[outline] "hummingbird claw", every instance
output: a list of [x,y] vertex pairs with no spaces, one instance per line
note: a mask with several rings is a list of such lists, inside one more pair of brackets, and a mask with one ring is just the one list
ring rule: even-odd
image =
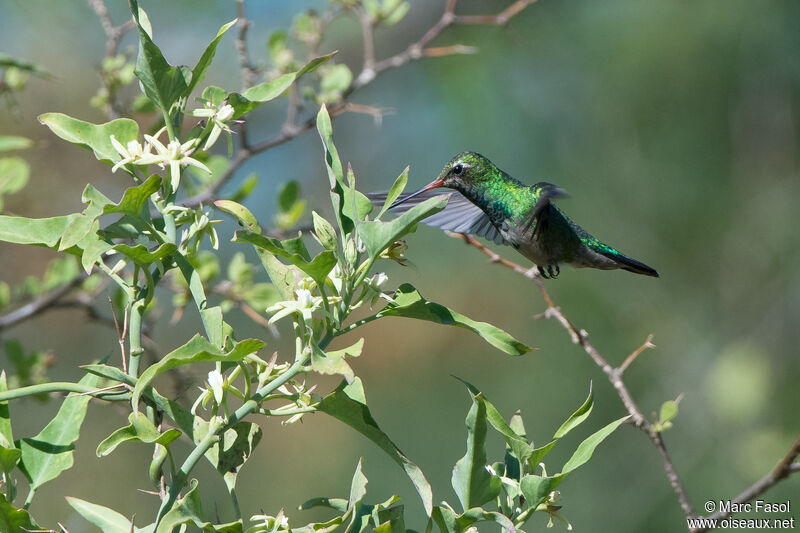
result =
[[548,265],[547,269],[549,275],[551,279],[553,279],[557,278],[560,273],[560,267],[556,264],[554,265]]
[[540,275],[543,279],[549,279],[545,269],[541,266],[538,266],[537,264],[537,269]]

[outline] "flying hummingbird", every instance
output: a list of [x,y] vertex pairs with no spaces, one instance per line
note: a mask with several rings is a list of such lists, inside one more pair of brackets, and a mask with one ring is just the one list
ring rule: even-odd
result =
[[[457,233],[470,234],[488,239],[498,244],[510,245],[536,265],[543,278],[554,278],[558,276],[561,264],[607,270],[622,269],[639,274],[658,277],[656,270],[623,254],[589,234],[564,214],[551,200],[566,196],[566,191],[552,184],[541,182],[531,186],[524,184],[500,169],[487,158],[475,152],[462,152],[449,161],[435,180],[416,192],[399,197],[390,207],[393,212],[402,213],[425,200],[442,193],[434,190],[441,187],[453,189],[445,209],[423,220],[426,224]],[[383,203],[387,194],[368,195],[374,203]]]

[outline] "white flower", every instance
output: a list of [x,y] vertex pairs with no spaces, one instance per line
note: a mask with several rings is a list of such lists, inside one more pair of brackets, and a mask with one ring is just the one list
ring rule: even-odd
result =
[[388,277],[385,273],[381,272],[365,280],[365,284],[366,290],[364,294],[364,300],[368,299],[371,308],[380,298],[391,301],[390,297],[383,293],[382,288],[388,280]]
[[155,136],[144,135],[145,141],[157,151],[154,155],[149,153],[136,160],[135,164],[142,165],[157,164],[163,168],[169,164],[171,175],[171,185],[174,192],[177,188],[180,181],[180,169],[182,165],[191,165],[201,169],[210,174],[211,170],[204,164],[196,159],[190,157],[194,150],[197,139],[191,139],[182,144],[176,140],[170,141],[166,147],[158,138],[165,130],[165,127],[157,132]]
[[150,145],[149,144],[144,147],[136,140],[132,140],[127,143],[127,146],[123,146],[113,135],[110,136],[110,141],[115,150],[122,156],[120,160],[116,162],[112,168],[112,172],[114,172],[120,167],[130,163],[138,164],[136,163],[142,156],[149,155],[150,149]]
[[222,374],[216,369],[208,373],[208,383],[211,388],[215,400],[218,405],[222,404],[223,396],[223,392],[224,380]]
[[205,102],[205,108],[193,110],[192,116],[208,118],[212,122],[213,126],[211,131],[204,145],[203,150],[208,150],[217,140],[222,131],[230,134],[232,131],[226,123],[234,117],[235,109],[231,105],[226,103],[218,107],[210,102]]
[[306,322],[311,320],[312,313],[321,307],[322,302],[322,298],[317,296],[313,296],[308,289],[303,288],[295,290],[296,299],[278,302],[265,310],[269,313],[275,313],[268,322],[271,324],[284,317],[293,313],[299,313]]
[[342,273],[338,263],[337,263],[331,271],[329,272],[327,277],[330,279],[333,285],[336,290],[337,294],[341,294],[343,284]]

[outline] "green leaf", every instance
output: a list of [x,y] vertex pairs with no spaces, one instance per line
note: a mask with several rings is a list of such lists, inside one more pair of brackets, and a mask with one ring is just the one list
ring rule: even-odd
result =
[[[57,477],[72,466],[74,443],[78,440],[80,428],[83,422],[91,395],[70,394],[64,400],[57,414],[40,433],[33,437],[22,439],[19,444],[22,453],[20,467],[30,484],[31,492],[27,500],[30,501],[34,492],[45,483]],[[99,378],[92,375],[86,375],[78,383],[91,387],[98,387]]]
[[516,533],[516,529],[510,519],[499,513],[486,511],[481,508],[476,508],[470,509],[461,514],[457,514],[445,503],[434,508],[432,518],[439,528],[441,532],[454,533],[463,533],[470,527],[476,523],[485,521],[494,522],[498,524],[510,533]]
[[4,136],[0,136],[0,152],[26,149],[33,146],[33,141],[27,138],[19,136]]
[[386,212],[391,204],[396,200],[406,187],[409,171],[409,167],[407,166],[394,182],[389,191],[383,206],[378,214],[375,218],[380,219]]
[[152,533],[153,527],[140,528],[134,527],[132,523],[124,516],[116,511],[100,505],[91,503],[74,497],[67,496],[66,499],[70,506],[85,519],[99,528],[105,533]]
[[0,215],[0,241],[18,244],[24,244],[41,245],[50,248],[55,248],[68,225],[79,215],[72,214],[70,215],[38,219]]
[[299,199],[300,187],[297,181],[292,180],[282,185],[278,194],[278,207],[281,212],[289,212]]
[[394,461],[404,469],[421,498],[427,515],[430,516],[433,509],[431,487],[419,467],[404,455],[380,428],[372,416],[367,406],[362,383],[357,376],[350,385],[344,382],[332,393],[325,397],[318,405],[317,409],[343,422],[359,432],[377,445],[389,455]]
[[[204,455],[222,476],[229,491],[234,489],[238,473],[262,438],[262,430],[257,424],[246,422],[240,422],[233,427],[226,430],[218,442],[211,447]],[[207,435],[209,423],[197,417],[195,421],[194,443],[197,443]]]
[[242,533],[243,529],[242,522],[238,521],[225,524],[213,524],[205,520],[199,493],[197,489],[198,485],[197,480],[193,479],[190,483],[190,488],[183,498],[177,500],[171,509],[163,517],[157,527],[156,533],[169,533],[176,527],[184,524],[193,525],[202,530],[211,530],[223,533]]
[[134,441],[143,442],[149,444],[157,443],[166,447],[181,435],[180,431],[176,429],[169,429],[162,433],[143,415],[137,412],[132,412],[128,418],[130,424],[115,431],[98,445],[96,452],[97,457],[103,457],[108,455],[124,442]]
[[[21,451],[15,447],[10,419],[10,414],[7,400],[0,403],[0,471],[6,474],[10,472],[17,464],[21,456]],[[5,371],[0,371],[0,392],[8,391]]]
[[312,211],[312,217],[316,238],[325,249],[333,251],[337,249],[336,233],[332,225],[315,211]]
[[124,244],[117,244],[112,248],[134,261],[137,265],[145,266],[168,257],[177,250],[177,246],[173,243],[163,243],[151,252],[147,247],[142,244],[131,246]]
[[[330,251],[324,251],[317,255],[313,260],[309,261],[294,250],[288,250],[284,247],[289,241],[282,242],[276,239],[265,237],[259,234],[240,230],[235,233],[234,242],[245,242],[290,262],[311,278],[320,286],[324,285],[327,275],[337,263],[337,259],[334,253]],[[276,286],[280,286],[279,282],[273,279]]]
[[116,214],[114,213],[126,214],[135,217],[139,217],[149,198],[159,190],[161,185],[161,178],[158,174],[153,174],[145,181],[137,186],[126,189],[120,202],[117,204],[110,203],[104,207],[103,214]]
[[568,473],[561,473],[554,476],[549,477],[534,475],[527,475],[523,477],[520,483],[520,488],[529,507],[534,508],[544,501],[549,495],[563,480]]
[[362,464],[363,458],[360,458],[355,471],[354,475],[352,479],[350,492],[348,502],[349,507],[354,507],[359,504],[360,504],[367,492],[366,488],[368,481],[362,470]]
[[337,51],[329,54],[312,59],[302,68],[295,72],[285,74],[273,80],[256,85],[248,89],[241,94],[235,93],[231,93],[228,97],[229,104],[233,106],[235,110],[233,118],[236,119],[249,112],[262,104],[274,99],[282,94],[298,79],[305,74],[311,72],[335,55]]
[[560,439],[576,427],[586,420],[591,413],[593,408],[593,404],[592,387],[590,382],[590,390],[587,398],[583,404],[562,424],[553,436],[554,439]]
[[400,216],[390,221],[371,221],[360,224],[359,235],[363,241],[370,258],[375,258],[384,250],[403,236],[412,231],[416,224],[425,218],[444,209],[447,203],[448,197],[444,195],[431,198],[414,207]]
[[2,208],[2,196],[4,195],[16,193],[24,188],[29,178],[30,168],[28,164],[24,159],[17,157],[5,157],[0,159],[0,211]]
[[338,225],[345,237],[349,236],[355,227],[355,222],[352,218],[352,214],[345,211],[345,190],[349,187],[345,186],[342,164],[333,140],[332,126],[329,114],[325,105],[322,105],[317,115],[317,129],[325,150],[326,167],[329,178],[331,199],[336,215]]
[[222,26],[213,40],[208,45],[192,71],[191,81],[182,96],[188,97],[194,89],[203,78],[215,55],[217,46],[223,36],[239,19],[235,19],[230,22]]
[[[484,405],[486,415],[486,419],[502,436],[513,455],[518,460],[520,468],[525,462],[531,455],[532,449],[525,438],[514,430],[505,420],[499,412],[477,388],[468,382],[460,378],[455,377],[460,381],[468,388],[474,402],[478,402]],[[521,418],[518,423],[521,427]]]
[[473,396],[473,402],[466,419],[466,424],[468,432],[466,454],[457,461],[452,472],[452,485],[465,511],[474,507],[480,507],[498,496],[501,486],[501,480],[487,471],[486,467],[488,463],[486,451],[487,419],[486,414],[486,404]]
[[191,77],[191,73],[185,68],[171,66],[166,60],[160,50],[155,44],[141,22],[137,0],[128,0],[139,32],[139,51],[134,73],[140,81],[145,94],[168,116],[173,105],[184,95],[188,92],[187,82]]
[[216,207],[232,216],[249,232],[260,233],[261,229],[255,216],[244,206],[236,202],[229,200],[218,200],[213,203]]
[[610,423],[590,436],[581,443],[562,469],[562,473],[566,474],[585,464],[591,457],[596,447],[615,430],[623,423],[628,420],[631,416],[626,416]]
[[324,352],[315,342],[313,345],[311,361],[313,370],[321,374],[334,375],[338,374],[344,376],[348,383],[352,383],[355,377],[353,370],[345,360],[346,357],[358,357],[361,353],[365,339],[361,338],[358,342],[346,349]]
[[235,344],[229,352],[223,352],[204,338],[196,334],[192,339],[182,346],[164,356],[161,360],[147,368],[141,375],[133,391],[131,400],[133,408],[137,412],[139,400],[145,388],[159,375],[173,368],[191,363],[215,361],[228,362],[236,362],[266,346],[261,340],[247,339]]
[[518,341],[502,330],[488,323],[475,321],[442,305],[428,301],[422,297],[414,287],[409,284],[404,284],[399,287],[394,296],[394,301],[378,313],[379,316],[394,316],[412,318],[428,321],[440,324],[457,326],[472,331],[497,348],[511,355],[521,355],[531,350],[531,349]]
[[[14,447],[14,442],[12,428],[10,421],[10,414],[7,400],[0,402],[0,446],[9,447]],[[8,390],[6,374],[5,370],[0,370],[0,392],[5,392]]]
[[27,510],[23,509],[18,509],[7,501],[4,494],[0,492],[0,531],[11,533],[28,533],[32,531],[37,531],[41,529],[32,518]]
[[[150,400],[176,424],[185,435],[192,436],[193,432],[193,426],[195,418],[189,410],[161,395],[154,389],[148,385],[143,391],[142,396]],[[106,378],[119,383],[124,383],[132,387],[136,385],[137,380],[124,372],[119,368],[102,364],[91,364],[80,367],[85,371],[100,377]]]
[[113,202],[90,184],[85,187],[82,197],[82,201],[88,205],[84,212],[73,219],[65,229],[59,244],[59,251],[67,250],[84,240],[95,225],[95,221],[100,217],[105,207]]
[[121,156],[111,144],[110,138],[112,134],[124,146],[130,141],[138,139],[139,131],[138,125],[135,121],[125,118],[116,119],[99,125],[93,124],[72,118],[62,113],[46,113],[38,117],[39,121],[51,129],[56,135],[65,140],[91,150],[99,160],[114,162],[120,160]]

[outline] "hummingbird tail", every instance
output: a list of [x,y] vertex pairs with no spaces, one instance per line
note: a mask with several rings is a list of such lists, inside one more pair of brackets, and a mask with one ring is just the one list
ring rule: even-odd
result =
[[634,273],[658,278],[659,276],[658,272],[654,269],[643,263],[626,256],[620,253],[614,254],[609,254],[603,254],[612,259],[619,264],[619,268]]

